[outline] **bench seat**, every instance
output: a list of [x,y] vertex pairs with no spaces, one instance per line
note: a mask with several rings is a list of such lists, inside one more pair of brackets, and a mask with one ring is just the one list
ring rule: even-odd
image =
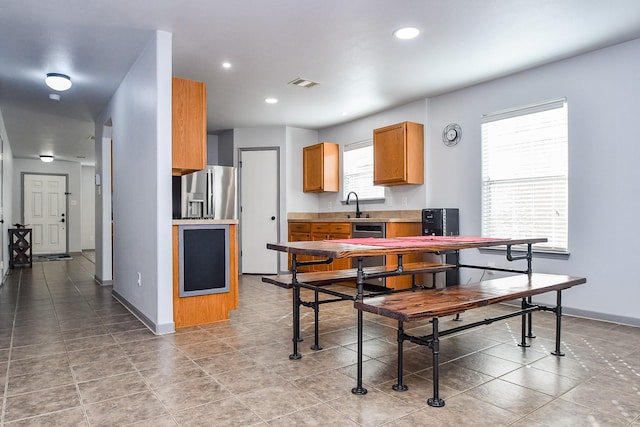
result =
[[[349,281],[353,281],[357,279],[357,268],[349,269],[298,273],[296,277],[299,282],[315,285],[326,285]],[[424,262],[417,262],[403,264],[403,274],[439,273],[456,267],[455,265],[438,263]],[[292,288],[293,274],[283,274],[275,276],[266,276],[262,277],[262,282],[273,284],[286,289]],[[364,267],[364,275],[387,272],[393,272],[397,266],[387,265],[384,266]]]
[[[398,320],[398,382],[392,388],[397,391],[404,391],[409,388],[403,383],[403,343],[406,339],[416,344],[428,346],[432,351],[433,396],[427,400],[428,405],[436,407],[444,406],[445,402],[439,395],[439,337],[520,315],[522,316],[522,336],[520,346],[529,347],[525,339],[534,337],[531,331],[531,312],[546,310],[556,313],[556,335],[555,350],[552,354],[558,356],[564,356],[560,349],[560,337],[562,309],[561,304],[561,291],[586,282],[584,278],[559,275],[532,273],[487,280],[471,284],[451,286],[443,289],[418,289],[406,292],[367,297],[355,301],[354,306],[359,310],[373,313]],[[438,321],[440,317],[460,313],[468,310],[516,299],[522,299],[521,309],[515,312],[464,325],[444,331],[438,331]],[[405,333],[403,323],[423,319],[431,319],[433,333],[425,336],[413,336]],[[551,291],[557,291],[557,304],[554,308],[532,304],[531,297]],[[529,331],[527,336],[526,330],[527,318],[529,319]]]
[[487,280],[471,284],[451,286],[443,289],[419,289],[411,292],[397,293],[367,298],[355,302],[355,308],[405,322],[460,313],[467,310],[501,302],[528,297],[552,291],[566,289],[587,282],[584,278],[573,277],[569,276],[535,273],[530,275],[520,275]]

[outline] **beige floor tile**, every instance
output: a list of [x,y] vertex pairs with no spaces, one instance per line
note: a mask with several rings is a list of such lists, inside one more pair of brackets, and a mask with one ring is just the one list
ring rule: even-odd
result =
[[231,397],[231,393],[219,383],[210,377],[207,376],[191,380],[162,386],[154,390],[155,393],[165,407],[171,412],[177,412],[189,408]]
[[325,404],[320,404],[268,421],[271,427],[305,426],[314,427],[333,427],[337,426],[346,427],[356,427],[359,425],[351,420],[347,419],[341,414]]
[[518,415],[527,414],[551,401],[553,397],[543,393],[498,379],[480,385],[465,392],[466,395],[493,405],[510,411]]
[[9,421],[46,414],[52,412],[79,407],[80,401],[75,385],[70,385],[62,387],[55,388],[7,397],[6,401],[5,416],[5,421]]
[[74,409],[65,410],[12,422],[6,423],[5,426],[18,427],[78,427],[89,426],[83,410],[79,407]]
[[234,397],[194,407],[187,410],[179,411],[174,413],[174,417],[181,426],[200,426],[213,425],[223,427],[227,426],[230,427],[255,426],[263,421],[259,417]]
[[504,380],[527,388],[533,389],[552,396],[559,396],[578,385],[579,381],[572,378],[566,377],[531,367],[526,366],[515,371],[508,373],[500,378]]
[[240,401],[261,418],[266,421],[310,407],[320,403],[318,399],[312,395],[301,390],[291,384],[275,386],[251,390],[236,396]]
[[8,379],[7,396],[11,396],[26,393],[73,384],[74,384],[74,379],[72,375],[71,369],[67,366],[47,368],[46,370],[33,372],[19,376],[12,376]]
[[622,418],[619,418],[563,399],[557,399],[528,415],[523,421],[523,425],[529,425],[529,422],[539,423],[549,427],[599,426],[616,427],[628,426],[628,422]]
[[148,390],[148,386],[142,378],[137,372],[130,373],[107,377],[100,379],[79,383],[78,386],[83,403],[88,404],[132,394],[143,392]]
[[207,373],[191,360],[188,360],[183,363],[168,363],[146,370],[140,371],[140,373],[149,386],[153,389],[176,383],[192,380],[199,378],[207,377]]
[[135,368],[127,358],[123,357],[117,357],[108,361],[109,362],[101,361],[93,362],[75,366],[72,367],[73,375],[77,382],[83,382],[111,376],[130,372],[134,372]]
[[325,403],[343,415],[344,417],[364,426],[377,426],[404,416],[419,409],[414,405],[405,403],[398,399],[371,387],[366,395],[354,395],[350,391],[344,390],[342,396]]

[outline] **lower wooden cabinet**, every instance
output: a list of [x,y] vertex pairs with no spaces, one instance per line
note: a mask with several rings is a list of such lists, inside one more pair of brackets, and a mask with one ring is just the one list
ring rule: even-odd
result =
[[[326,222],[289,222],[288,241],[317,241],[343,239],[350,239],[352,235],[352,223]],[[419,236],[422,232],[420,222],[385,222],[386,238],[409,236]],[[318,271],[326,271],[348,269],[352,268],[352,258],[335,259],[331,264],[324,264],[299,268],[299,272]],[[412,287],[412,275],[386,278],[386,287],[394,289],[404,289]],[[409,254],[403,256],[403,263],[423,262],[423,254]],[[386,265],[397,267],[397,256],[386,256]],[[416,275],[416,284],[426,284],[424,274]],[[307,260],[314,258],[307,256],[299,256],[298,260]],[[289,271],[291,268],[291,255],[289,255]]]
[[229,311],[237,309],[238,303],[238,263],[237,240],[237,224],[228,224],[228,247],[229,255],[228,264],[224,266],[227,270],[229,282],[228,292],[198,295],[196,291],[193,296],[180,296],[180,258],[181,248],[180,229],[181,225],[173,225],[172,229],[173,241],[173,311],[175,327],[180,328],[195,326],[229,319]]
[[[386,225],[386,238],[410,236],[418,236],[422,234],[421,223],[416,222],[414,223],[388,222]],[[390,277],[386,278],[386,287],[394,289],[404,289],[411,288],[412,284],[412,275],[406,275],[404,276]],[[403,263],[423,262],[423,254],[418,254],[408,254],[403,256]],[[386,256],[386,265],[391,266],[397,266],[397,256]],[[425,284],[424,274],[416,275],[416,284]]]
[[[351,238],[351,223],[339,223],[307,222],[303,223],[299,222],[290,222],[289,226],[288,241],[316,241],[342,239],[347,239]],[[298,271],[302,272],[311,271],[319,271],[338,270],[351,268],[351,259],[336,259],[330,264],[324,264],[299,268]],[[303,261],[315,258],[311,257],[298,256],[298,260]],[[289,270],[291,270],[292,257],[289,254]]]

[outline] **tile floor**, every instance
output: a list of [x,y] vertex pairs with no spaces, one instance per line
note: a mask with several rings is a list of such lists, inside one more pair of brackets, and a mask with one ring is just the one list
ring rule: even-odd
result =
[[[88,257],[74,256],[72,260],[34,263],[32,268],[12,270],[0,293],[0,372],[1,426],[107,426],[126,425],[149,426],[422,426],[640,426],[640,328],[565,316],[563,340],[566,357],[557,358],[548,354],[553,347],[553,314],[538,312],[535,331],[538,336],[526,351],[516,346],[520,322],[513,319],[445,338],[442,342],[441,396],[447,400],[445,408],[431,408],[425,403],[431,392],[430,352],[425,348],[407,345],[405,382],[411,388],[402,394],[391,390],[396,374],[396,352],[394,323],[373,315],[365,317],[365,346],[364,381],[369,393],[361,397],[349,393],[355,382],[355,314],[349,302],[324,305],[321,326],[323,351],[310,351],[313,314],[303,307],[303,359],[290,362],[290,292],[261,282],[258,276],[243,276],[240,285],[240,306],[228,322],[187,329],[166,336],[155,336],[110,295],[110,289],[93,283],[94,266]],[[509,310],[505,305],[463,313],[463,321],[470,321]],[[426,324],[417,324],[414,329],[428,331]],[[442,320],[442,329],[453,320]],[[564,300],[570,301],[570,289]]]

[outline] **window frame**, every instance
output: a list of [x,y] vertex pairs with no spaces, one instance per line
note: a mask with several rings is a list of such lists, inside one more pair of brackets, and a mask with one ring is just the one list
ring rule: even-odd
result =
[[344,160],[347,152],[371,147],[373,151],[373,138],[368,139],[348,144],[345,144],[342,148],[342,163],[343,167],[342,172],[342,179],[343,183],[342,188],[342,203],[345,204],[347,196],[350,191],[354,191],[358,196],[359,202],[367,204],[376,203],[384,203],[386,195],[386,188],[383,186],[377,186],[373,185],[373,152],[371,152],[371,188],[375,187],[379,188],[378,192],[382,195],[374,195],[374,197],[367,197],[368,192],[363,192],[360,187],[353,189],[349,189],[347,185],[347,170],[346,166],[348,162]]
[[[512,237],[550,237],[549,242],[533,245],[533,252],[553,258],[563,258],[569,256],[569,170],[568,103],[566,97],[483,115],[481,122],[481,219],[482,235],[494,233],[488,230],[496,228],[497,218],[487,218],[491,213],[492,204],[500,200],[494,191],[502,191],[502,195],[508,195],[507,199],[524,195],[530,196],[533,201],[528,207],[533,210],[539,206],[540,199],[551,205],[544,205],[546,209],[552,209],[563,218],[559,221],[553,220],[541,225],[539,220],[550,219],[550,215],[532,215],[527,217],[527,221],[538,224],[532,232],[536,235],[539,229],[547,229],[546,236],[530,236],[526,231]],[[500,154],[487,152],[490,143],[487,139],[490,123],[518,118],[559,109],[565,111],[559,122],[537,122],[543,127],[537,129],[530,125],[509,131],[507,135],[525,134],[522,129],[530,132],[552,128],[549,123],[563,127],[559,133],[556,129],[550,137],[541,138],[538,134],[535,139],[524,139],[514,142],[514,146],[532,149],[531,163],[523,162],[522,157],[511,157],[521,168],[495,167],[495,162],[499,161],[494,158],[493,168],[489,168],[492,159],[487,159],[488,153],[496,157]],[[545,148],[554,150],[558,157],[559,162],[534,163],[535,153],[539,156],[546,152]],[[523,227],[515,218],[504,229]],[[506,203],[506,208],[517,206],[518,202],[512,199]],[[500,141],[493,139],[493,149],[500,148]],[[542,186],[545,181],[552,182],[552,188]],[[535,195],[540,191],[545,191],[544,197]],[[494,196],[486,193],[493,188]],[[517,121],[513,121],[507,125],[513,125]],[[491,169],[492,176],[489,175],[488,169]],[[500,190],[500,186],[508,188]],[[514,150],[513,146],[506,149]]]

